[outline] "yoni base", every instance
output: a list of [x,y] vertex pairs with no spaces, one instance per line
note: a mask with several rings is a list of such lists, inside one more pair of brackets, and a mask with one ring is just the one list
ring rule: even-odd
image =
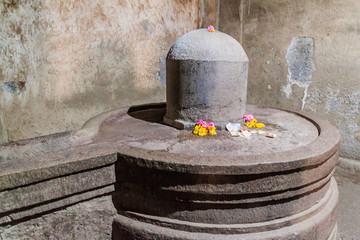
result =
[[176,220],[164,217],[152,216],[130,212],[124,212],[118,215],[114,218],[113,225],[112,239],[115,240],[211,240],[233,240],[237,239],[256,240],[287,240],[292,239],[323,240],[337,240],[337,227],[336,220],[338,204],[338,190],[336,180],[332,178],[330,187],[323,199],[312,207],[300,213],[287,217],[266,222],[253,223],[247,224],[208,224]]

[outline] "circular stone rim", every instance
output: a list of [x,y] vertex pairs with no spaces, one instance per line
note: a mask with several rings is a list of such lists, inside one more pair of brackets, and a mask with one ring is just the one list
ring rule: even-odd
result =
[[[335,127],[324,120],[297,112],[284,110],[277,108],[271,108],[295,114],[304,118],[314,124],[318,128],[319,135],[314,141],[306,145],[294,149],[276,153],[258,155],[236,156],[196,156],[186,155],[185,158],[183,154],[166,152],[155,150],[149,150],[136,147],[128,146],[121,144],[118,149],[119,154],[134,158],[136,159],[136,165],[162,170],[203,174],[224,174],[229,175],[261,173],[268,173],[276,171],[285,171],[317,165],[322,163],[338,152],[340,145],[340,136],[338,131]],[[154,105],[159,109],[159,104]]]

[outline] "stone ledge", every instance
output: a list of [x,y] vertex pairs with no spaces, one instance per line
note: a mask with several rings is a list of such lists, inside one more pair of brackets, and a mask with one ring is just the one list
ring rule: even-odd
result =
[[42,203],[30,208],[26,208],[16,212],[11,213],[6,216],[0,217],[0,226],[9,224],[14,221],[18,222],[26,219],[35,217],[40,215],[58,210],[78,203],[90,200],[96,197],[101,197],[99,196],[107,195],[114,191],[114,185],[110,185],[102,188],[97,189],[78,194],[58,200],[53,201],[46,203]]
[[61,153],[55,153],[50,155],[44,155],[35,157],[28,159],[27,158],[16,160],[10,163],[0,163],[0,191],[27,185],[57,177],[68,175],[73,173],[97,168],[114,163],[117,159],[117,153],[108,153],[101,155],[101,151],[96,155],[90,153],[91,147],[86,148],[65,150]]
[[0,214],[5,214],[11,211],[16,211],[19,209],[28,207],[72,195],[112,184],[115,182],[115,176],[114,165],[111,165],[96,169],[77,173],[66,176],[51,179],[12,189],[0,192]]
[[[27,169],[22,172],[20,167],[17,173],[3,174],[0,178],[1,182],[0,187],[0,218],[0,226],[14,223],[23,219],[30,218],[63,208],[70,205],[93,198],[104,195],[109,194],[114,191],[114,184],[116,180],[114,163],[117,159],[117,153],[93,158],[83,159],[72,162],[63,163],[56,165],[57,162],[51,162],[51,166],[47,165],[50,162],[44,163],[44,168]],[[22,177],[24,179],[17,179]]]

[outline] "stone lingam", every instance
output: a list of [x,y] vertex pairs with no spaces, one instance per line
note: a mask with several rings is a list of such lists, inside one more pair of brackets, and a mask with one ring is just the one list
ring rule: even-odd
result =
[[166,87],[167,105],[166,114],[164,118],[164,123],[171,125],[180,129],[191,129],[200,118],[210,119],[219,127],[224,127],[227,123],[239,121],[245,113],[248,69],[248,59],[246,53],[238,42],[230,36],[220,32],[209,32],[205,29],[200,29],[188,33],[179,38],[170,49],[166,61],[166,76],[167,82]]
[[[35,140],[9,147],[4,147],[1,153],[15,160],[22,150],[30,160],[21,169],[16,166],[0,173],[0,178],[5,179],[0,186],[1,192],[6,198],[0,198],[0,216],[12,215],[12,219],[29,214],[29,209],[45,199],[47,212],[51,207],[51,201],[57,201],[53,208],[58,207],[65,195],[72,199],[76,193],[82,194],[89,189],[95,194],[112,193],[112,200],[117,211],[112,224],[112,236],[113,240],[142,239],[214,240],[237,239],[257,240],[284,239],[331,240],[336,239],[337,231],[336,219],[338,202],[338,189],[333,174],[339,155],[339,135],[337,129],[325,121],[297,113],[266,107],[246,105],[248,59],[241,45],[231,37],[218,31],[210,32],[205,29],[199,29],[184,35],[172,46],[167,57],[167,103],[148,104],[104,113],[88,121],[80,130],[43,140]],[[277,138],[268,138],[261,134],[253,134],[252,138],[232,137],[228,131],[221,129],[229,122],[240,122],[244,113],[252,114],[267,126],[262,131],[274,133]],[[39,187],[33,189],[31,183],[42,184],[74,172],[72,181],[67,181],[71,186],[51,194]],[[216,136],[197,137],[190,130],[200,118],[214,122],[218,129]],[[26,205],[18,201],[16,206],[7,204],[6,197],[15,199],[21,186],[37,193],[30,199],[33,203]],[[53,142],[57,154],[52,154],[53,161],[38,162],[50,147],[45,144]],[[84,201],[85,196],[71,201]],[[31,144],[37,148],[30,148]]]

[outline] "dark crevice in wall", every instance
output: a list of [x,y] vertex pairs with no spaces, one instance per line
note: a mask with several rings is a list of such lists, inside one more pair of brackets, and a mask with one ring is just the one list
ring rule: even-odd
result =
[[22,92],[26,90],[25,83],[25,81],[9,81],[7,82],[3,82],[2,84],[2,88],[3,90],[12,94],[18,95]]

